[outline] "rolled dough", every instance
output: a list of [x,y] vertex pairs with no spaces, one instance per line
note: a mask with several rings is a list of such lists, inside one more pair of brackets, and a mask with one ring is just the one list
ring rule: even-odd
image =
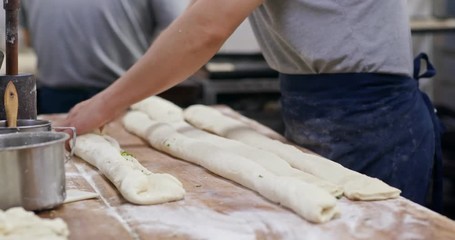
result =
[[336,185],[342,186],[344,195],[351,200],[379,200],[399,197],[401,191],[386,184],[378,179],[369,177],[343,167],[339,164],[325,158],[316,155],[305,153],[293,146],[269,138],[257,132],[245,124],[241,122],[224,115],[220,112],[213,108],[201,105],[194,105],[184,110],[184,119],[198,128],[203,129],[224,137],[242,142],[249,145],[275,154],[289,163],[291,166],[326,180]]
[[[273,173],[279,176],[286,176],[293,177],[318,186],[324,189],[337,198],[343,194],[343,189],[340,187],[302,171],[292,167],[285,161],[274,154],[255,148],[240,142],[218,136],[196,128],[185,122],[183,118],[183,109],[167,100],[155,96],[145,99],[131,108],[144,113],[151,119],[160,122],[170,123],[178,132],[190,138],[198,139],[211,142],[217,146],[224,149],[254,161]],[[143,118],[145,116],[138,116]]]
[[307,173],[298,169],[294,168],[287,162],[276,155],[250,146],[240,142],[225,138],[197,129],[185,122],[171,124],[178,132],[190,138],[197,139],[211,143],[225,150],[239,155],[255,162],[274,174],[278,176],[284,176],[296,178],[324,189],[337,198],[342,195],[343,191],[341,187]]
[[171,102],[156,96],[151,96],[137,103],[132,105],[130,108],[134,110],[138,110],[144,112],[148,115],[153,119],[157,121],[166,122],[177,122],[184,121],[183,116],[183,109],[176,105]]
[[127,130],[145,139],[155,148],[171,155],[199,165],[225,178],[229,179],[257,192],[269,200],[280,204],[291,209],[304,218],[310,221],[319,223],[328,221],[336,216],[338,213],[336,206],[336,199],[328,193],[320,188],[292,177],[277,176],[264,168],[255,162],[241,156],[225,150],[207,141],[189,138],[179,133],[168,124],[151,120],[144,113],[134,112],[128,112],[123,119],[123,123]]
[[[196,128],[185,122],[183,118],[183,110],[179,107],[168,101],[157,97],[142,101],[149,103],[135,108],[145,114],[135,114],[138,120],[146,122],[148,118],[161,122],[169,123],[179,133],[190,138],[197,139],[211,143],[223,149],[254,161],[275,175],[293,177],[315,185],[324,189],[337,198],[343,194],[342,188],[319,178],[290,166],[289,163],[272,153],[255,148],[240,142],[218,136]],[[172,112],[174,114],[166,114]]]
[[43,219],[37,216],[32,211],[26,211],[20,207],[17,207],[6,210],[7,211],[0,210],[0,239],[5,240],[61,240],[68,239],[69,231],[66,223],[61,218],[51,219]]
[[132,203],[139,204],[156,204],[183,199],[185,192],[180,181],[171,175],[167,174],[152,173],[141,165],[134,157],[128,154],[124,154],[118,147],[118,143],[111,138],[106,138],[96,134],[86,134],[77,137],[75,149],[75,154],[81,158],[99,169],[116,187],[125,199]]

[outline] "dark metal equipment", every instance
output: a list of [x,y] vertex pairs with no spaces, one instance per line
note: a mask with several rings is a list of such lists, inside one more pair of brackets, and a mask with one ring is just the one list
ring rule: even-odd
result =
[[4,0],[5,18],[5,25],[6,47],[5,58],[6,72],[6,76],[0,76],[0,120],[6,119],[5,106],[3,98],[7,84],[11,81],[17,90],[18,104],[18,110],[17,119],[36,119],[37,114],[36,105],[36,81],[34,76],[30,74],[19,74],[18,67],[18,47],[19,43],[18,32],[18,16],[20,5],[20,0]]
[[209,105],[214,104],[222,104],[227,105],[240,113],[261,123],[269,127],[278,132],[283,132],[284,126],[279,112],[280,112],[278,101],[280,94],[280,89],[278,77],[278,72],[270,68],[265,59],[261,53],[222,53],[214,56],[205,66],[206,74],[200,81],[203,87],[202,102]]
[[18,75],[18,43],[19,45],[18,36],[18,14],[20,6],[20,0],[4,0],[4,6],[6,19],[5,20],[6,53],[6,75]]
[[6,112],[4,106],[4,96],[7,84],[11,81],[13,82],[17,90],[18,100],[18,112],[17,119],[36,119],[37,114],[36,103],[36,84],[35,77],[30,74],[24,74],[20,75],[6,75],[0,76],[0,120],[6,120]]

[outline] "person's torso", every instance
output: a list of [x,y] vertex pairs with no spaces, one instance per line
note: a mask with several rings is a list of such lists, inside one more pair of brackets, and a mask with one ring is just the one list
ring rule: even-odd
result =
[[265,0],[263,5],[254,11],[250,19],[251,23],[264,54],[271,67],[283,73],[292,74],[343,73],[356,72],[388,73],[411,76],[412,71],[412,57],[409,26],[405,0],[284,0]]
[[170,22],[176,15],[167,13],[161,9],[157,9],[160,5],[151,0],[61,0],[22,0],[25,22],[32,38],[32,45],[37,54],[40,83],[52,87],[68,88],[75,87],[106,87],[116,79],[142,56],[149,46],[154,37],[160,29],[159,23],[165,21]]

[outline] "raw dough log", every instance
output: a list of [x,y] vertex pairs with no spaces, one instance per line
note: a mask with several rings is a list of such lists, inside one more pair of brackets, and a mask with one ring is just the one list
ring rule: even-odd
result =
[[255,162],[274,174],[278,176],[284,176],[291,177],[305,181],[307,183],[313,184],[327,191],[335,197],[340,197],[343,193],[342,188],[329,182],[314,176],[298,169],[294,168],[287,162],[276,155],[250,146],[243,143],[225,138],[197,129],[185,122],[181,122],[177,123],[173,123],[170,125],[180,133],[190,138],[209,142],[223,149],[246,158]]
[[183,199],[185,192],[180,181],[171,175],[154,173],[145,168],[133,157],[127,154],[123,154],[116,141],[111,138],[106,138],[96,134],[86,134],[77,137],[75,149],[75,154],[81,158],[99,169],[116,187],[125,199],[132,203],[139,204],[156,204]]
[[61,240],[68,239],[69,231],[66,223],[61,218],[53,219],[43,219],[37,216],[32,211],[26,211],[22,208],[16,207],[4,211],[0,210],[0,239],[5,240]]
[[136,112],[128,112],[123,119],[123,123],[127,130],[145,139],[155,148],[171,155],[199,165],[223,177],[231,180],[257,192],[271,201],[278,203],[293,210],[302,217],[310,221],[319,223],[328,221],[337,215],[338,211],[336,207],[336,199],[325,191],[313,185],[304,182],[295,178],[287,177],[277,176],[253,161],[238,155],[229,152],[208,142],[189,138],[179,133],[167,124],[154,121],[148,118],[144,113]]
[[[250,146],[243,143],[218,136],[196,128],[183,121],[183,110],[179,107],[168,101],[158,97],[153,97],[140,102],[140,108],[136,103],[136,107],[131,108],[137,109],[147,115],[137,114],[137,117],[142,119],[143,121],[147,121],[147,117],[156,121],[168,123],[180,133],[190,138],[209,142],[232,153],[242,156],[259,164],[267,170],[278,176],[287,176],[296,178],[315,185],[324,189],[337,198],[343,194],[342,188],[312,175],[292,167],[284,160],[273,154]],[[167,114],[171,112],[173,114]]]
[[183,109],[171,102],[156,96],[152,96],[137,103],[132,105],[130,108],[134,110],[138,110],[143,112],[150,116],[154,120],[162,122],[177,122],[184,121],[183,116]]
[[379,200],[399,197],[401,191],[386,184],[378,179],[369,177],[346,168],[339,164],[319,156],[302,152],[295,147],[269,138],[257,132],[253,129],[241,122],[226,116],[213,108],[201,105],[192,105],[184,111],[184,119],[198,128],[206,130],[227,138],[240,141],[251,146],[271,152],[277,155],[288,162],[291,166],[326,180],[332,183],[343,187],[344,195],[351,200]]

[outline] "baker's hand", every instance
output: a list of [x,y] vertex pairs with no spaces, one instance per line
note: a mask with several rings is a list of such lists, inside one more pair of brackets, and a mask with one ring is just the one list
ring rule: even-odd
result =
[[78,135],[80,135],[91,132],[103,126],[107,123],[112,120],[117,116],[123,111],[119,109],[120,111],[111,110],[100,97],[96,96],[88,100],[82,102],[73,107],[70,111],[65,119],[56,123],[57,126],[66,126],[75,127]]

